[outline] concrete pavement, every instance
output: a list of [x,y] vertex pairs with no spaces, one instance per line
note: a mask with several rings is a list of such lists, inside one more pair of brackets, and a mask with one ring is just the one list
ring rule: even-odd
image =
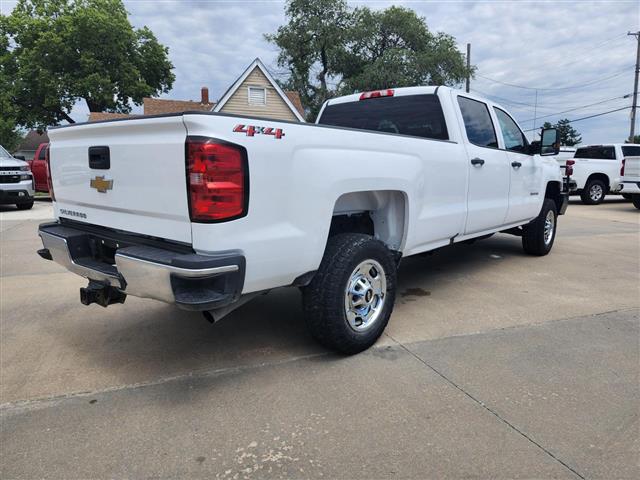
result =
[[[13,220],[9,209],[0,212],[1,258],[0,312],[1,436],[0,475],[4,478],[158,477],[259,478],[271,477],[386,478],[534,477],[635,478],[639,475],[639,338],[638,329],[640,240],[637,211],[629,203],[616,200],[591,208],[573,202],[561,220],[553,253],[540,259],[523,255],[518,238],[500,234],[474,245],[462,245],[404,261],[400,273],[400,295],[386,335],[367,353],[348,358],[332,356],[314,344],[304,329],[297,290],[280,290],[254,300],[213,327],[199,317],[150,300],[128,298],[125,305],[106,308],[79,305],[77,289],[85,282],[33,254],[40,244],[35,233],[38,222],[22,216]],[[47,204],[37,203],[32,214],[46,218]]]

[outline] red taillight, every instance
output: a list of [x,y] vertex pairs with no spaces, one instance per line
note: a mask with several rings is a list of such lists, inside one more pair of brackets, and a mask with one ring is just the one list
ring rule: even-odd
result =
[[248,177],[246,156],[245,149],[240,146],[205,137],[188,137],[186,145],[187,179],[189,194],[191,220],[197,222],[213,222],[242,217],[247,214]]
[[52,201],[55,201],[55,197],[52,180],[51,176],[50,157],[50,145],[47,145],[45,152],[45,157],[46,171],[48,188],[50,196]]
[[575,160],[567,160],[566,163],[565,175],[569,176],[573,175],[573,165],[575,164]]
[[364,92],[360,95],[359,100],[362,100],[374,98],[387,97],[394,96],[394,90],[392,89],[387,89],[383,90],[379,90],[367,92]]
[[620,172],[620,176],[624,176],[625,166],[625,160],[627,159],[623,159],[622,162],[622,164]]

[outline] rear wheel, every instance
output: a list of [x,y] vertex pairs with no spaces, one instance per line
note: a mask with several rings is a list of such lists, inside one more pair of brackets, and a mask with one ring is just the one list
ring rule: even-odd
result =
[[396,263],[394,257],[384,244],[368,235],[347,233],[334,236],[330,238],[319,269],[310,284],[303,289],[303,298],[305,319],[310,332],[315,339],[328,348],[346,354],[355,354],[368,348],[375,343],[386,327],[394,305],[396,284]]
[[522,242],[524,251],[529,254],[533,255],[542,256],[549,253],[554,243],[557,225],[557,211],[555,202],[548,198],[544,200],[541,212],[537,218],[523,227],[522,236]]
[[32,208],[34,204],[34,203],[32,200],[31,202],[16,204],[17,209],[20,210],[27,210]]
[[633,204],[635,208],[640,209],[640,194],[634,194],[631,199]]
[[601,180],[597,179],[592,179],[585,186],[581,193],[581,199],[584,204],[591,205],[601,204],[605,197],[606,193],[606,187],[605,183]]

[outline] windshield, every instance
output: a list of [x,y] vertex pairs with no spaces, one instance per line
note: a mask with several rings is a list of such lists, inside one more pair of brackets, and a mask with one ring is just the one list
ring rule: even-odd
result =
[[438,97],[434,94],[376,98],[353,102],[330,105],[326,107],[319,120],[319,124],[353,128],[443,140],[448,140],[448,133],[442,109]]
[[0,147],[0,159],[13,159],[13,156],[8,153],[1,145]]

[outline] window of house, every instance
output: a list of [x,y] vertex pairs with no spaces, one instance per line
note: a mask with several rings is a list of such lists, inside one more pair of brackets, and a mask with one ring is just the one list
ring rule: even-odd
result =
[[251,105],[266,105],[266,88],[262,87],[248,87],[248,103]]
[[468,139],[473,144],[483,147],[498,148],[497,138],[491,117],[487,106],[485,103],[465,97],[459,96],[458,101],[461,110]]

